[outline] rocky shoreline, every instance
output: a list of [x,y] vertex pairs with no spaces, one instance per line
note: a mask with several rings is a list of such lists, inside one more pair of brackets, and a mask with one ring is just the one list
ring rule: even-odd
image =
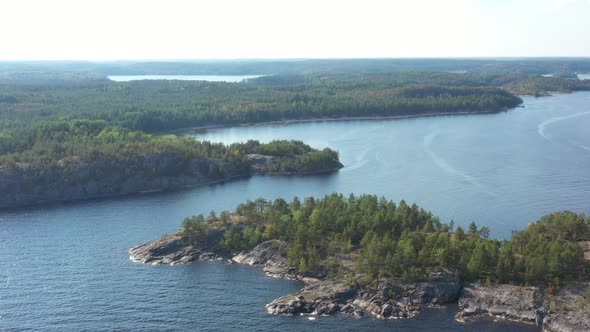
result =
[[459,274],[455,271],[441,268],[431,272],[422,281],[409,283],[397,278],[382,278],[367,284],[363,282],[363,275],[352,275],[338,279],[326,278],[325,274],[307,275],[299,273],[296,268],[288,266],[286,259],[287,243],[279,240],[272,240],[261,243],[252,250],[234,255],[217,247],[205,248],[195,248],[188,243],[187,239],[179,235],[166,235],[161,238],[134,247],[129,250],[129,259],[134,262],[154,265],[163,264],[175,265],[186,264],[196,261],[224,260],[230,263],[244,264],[261,267],[268,276],[301,281],[305,284],[301,291],[278,298],[265,306],[269,314],[296,316],[302,315],[323,316],[339,313],[360,317],[367,316],[380,319],[401,319],[414,317],[422,308],[458,303],[457,321],[464,322],[486,316],[493,318],[542,326],[545,331],[562,332],[590,330],[590,305],[584,294],[590,283],[577,283],[565,286],[557,295],[549,296],[541,288],[506,285],[483,285],[471,284],[463,285]]
[[464,321],[482,316],[488,316],[501,319],[518,322],[541,325],[543,321],[545,310],[543,306],[543,291],[536,287],[527,287],[508,285],[503,284],[487,286],[472,284],[468,284],[462,289],[458,304],[458,311],[455,317],[458,321]]
[[441,269],[430,274],[425,281],[416,283],[407,283],[397,278],[382,278],[369,284],[364,284],[361,277],[357,277],[346,280],[322,280],[306,286],[297,293],[278,298],[265,307],[270,314],[291,315],[329,315],[339,313],[350,314],[357,317],[369,316],[386,319],[398,319],[414,317],[422,308],[445,305],[456,301],[461,287],[458,274],[449,270]]
[[556,294],[552,295],[537,287],[530,287],[507,285],[493,285],[487,286],[470,284],[464,287],[458,302],[458,311],[455,317],[458,321],[465,321],[471,319],[476,319],[482,316],[489,316],[493,318],[538,325],[542,327],[544,331],[563,332],[590,331],[590,301],[584,296],[590,286],[588,282],[577,282],[566,285]]
[[279,240],[272,240],[261,243],[249,252],[242,252],[235,255],[217,248],[196,248],[190,245],[184,237],[177,235],[166,235],[159,239],[136,246],[129,250],[129,259],[134,262],[155,265],[164,264],[175,265],[191,263],[195,261],[224,260],[228,262],[258,266],[269,276],[301,281],[306,285],[299,292],[281,297],[268,304],[265,309],[271,314],[286,315],[331,315],[339,312],[359,317],[366,316],[393,319],[414,317],[421,308],[443,305],[456,302],[460,294],[461,284],[458,273],[444,269],[429,274],[423,282],[407,283],[397,278],[383,278],[365,286],[362,281],[362,275],[345,280],[326,279],[324,274],[300,274],[295,268],[288,266],[286,259],[287,243]]

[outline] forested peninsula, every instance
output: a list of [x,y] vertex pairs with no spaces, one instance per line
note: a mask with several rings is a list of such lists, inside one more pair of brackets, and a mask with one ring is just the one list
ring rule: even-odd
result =
[[41,122],[51,122],[79,120],[105,121],[109,124],[150,133],[155,133],[182,128],[224,125],[237,125],[292,120],[357,117],[408,116],[457,113],[496,112],[516,107],[523,102],[520,98],[505,90],[459,74],[439,73],[397,73],[399,74],[270,76],[239,83],[192,81],[139,81],[123,82],[99,81],[53,84],[0,85],[0,105],[3,111],[0,115],[0,128],[11,136]]
[[[250,155],[265,155],[247,146],[222,147],[206,142],[191,142],[185,138],[161,134],[185,128],[240,125],[272,122],[333,119],[398,117],[498,112],[517,107],[523,101],[510,91],[542,95],[550,91],[573,91],[590,89],[590,82],[556,77],[538,77],[520,73],[462,73],[405,71],[390,73],[307,73],[271,75],[238,83],[191,81],[146,81],[116,82],[90,75],[73,74],[63,81],[28,80],[6,83],[0,79],[0,187],[3,191],[0,201],[0,207],[18,206],[40,202],[63,201],[150,191],[167,190],[247,175],[255,162]],[[307,173],[336,169],[337,157],[333,150],[311,151],[298,150],[296,155],[266,155],[281,158],[281,165],[271,173]]]
[[328,148],[317,150],[299,141],[275,141],[265,144],[253,141],[228,145],[197,141],[186,138],[176,138],[158,137],[121,128],[102,127],[100,123],[75,121],[67,125],[67,129],[52,133],[61,135],[50,140],[37,142],[31,149],[20,153],[0,157],[0,208],[10,208],[43,203],[63,202],[158,191],[171,191],[195,186],[222,182],[255,174],[297,175],[333,172],[342,167],[337,152]]
[[286,174],[305,174],[332,171],[341,167],[337,153],[327,148],[318,152],[301,142],[274,142],[267,145],[254,142],[226,146],[160,133],[178,128],[259,123],[273,121],[334,118],[393,116],[417,116],[427,114],[459,114],[475,112],[495,112],[518,106],[523,100],[497,87],[467,86],[453,74],[409,73],[396,75],[364,76],[333,75],[323,76],[272,77],[240,83],[229,83],[190,81],[153,81],[119,82],[96,79],[47,83],[43,81],[0,85],[0,208],[13,207],[48,202],[76,200],[154,191],[171,190],[259,173]]
[[232,212],[186,217],[179,232],[129,249],[130,260],[150,264],[183,264],[198,260],[227,259],[231,262],[262,266],[265,272],[271,276],[301,280],[307,285],[298,293],[282,297],[267,305],[268,313],[290,315],[326,315],[339,312],[359,316],[369,315],[378,318],[408,318],[416,314],[421,308],[459,302],[456,320],[462,321],[487,316],[542,325],[548,331],[577,331],[590,329],[590,287],[588,276],[590,269],[590,221],[585,216],[566,211],[549,214],[520,231],[514,231],[509,240],[490,239],[490,229],[471,223],[467,229],[450,223],[443,223],[430,212],[404,201],[397,203],[371,195],[361,196],[334,194],[319,199],[308,197],[302,201],[296,198],[289,202],[279,198],[273,201],[259,199],[242,203]]

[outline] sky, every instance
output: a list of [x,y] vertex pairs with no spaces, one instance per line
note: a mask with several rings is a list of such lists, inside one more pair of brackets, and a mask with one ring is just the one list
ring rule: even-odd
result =
[[37,0],[0,0],[0,60],[84,60],[215,59],[273,58],[480,57],[564,56],[590,56],[590,0],[362,0],[358,1],[334,0]]

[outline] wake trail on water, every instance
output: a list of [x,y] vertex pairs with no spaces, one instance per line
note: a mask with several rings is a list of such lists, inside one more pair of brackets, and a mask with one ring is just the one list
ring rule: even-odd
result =
[[590,152],[590,147],[581,144],[571,140],[568,142],[575,147],[582,149],[588,152]]
[[539,124],[537,130],[538,134],[545,139],[551,142],[553,142],[551,138],[546,135],[545,130],[547,126],[548,125],[561,121],[578,117],[590,114],[590,110],[586,112],[582,112],[569,115],[566,116],[556,117],[551,118]]
[[432,141],[441,133],[438,131],[433,131],[424,137],[423,144],[424,150],[428,155],[434,163],[436,165],[443,170],[448,173],[462,178],[467,182],[474,186],[479,188],[483,192],[493,197],[497,197],[497,195],[489,190],[488,188],[480,183],[476,179],[469,175],[455,168],[442,158],[437,155],[431,148]]
[[349,166],[347,166],[341,169],[340,172],[343,172],[355,170],[360,168],[364,166],[368,161],[366,157],[367,153],[366,150],[363,150],[362,153],[357,156],[353,164]]

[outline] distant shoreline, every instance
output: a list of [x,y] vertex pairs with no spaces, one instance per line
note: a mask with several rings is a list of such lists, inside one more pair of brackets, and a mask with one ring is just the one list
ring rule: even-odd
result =
[[[302,123],[324,122],[367,121],[392,120],[396,120],[427,117],[465,115],[495,114],[508,111],[514,108],[505,108],[503,109],[488,111],[474,111],[454,112],[432,113],[427,113],[411,115],[374,116],[343,117],[333,118],[334,117],[326,118],[292,119],[255,123],[233,124],[219,124],[190,127],[181,128],[159,133],[160,135],[169,134],[173,134],[185,136],[191,132],[189,131],[198,131],[214,129],[232,128],[265,126],[284,125],[288,125]],[[523,108],[520,105],[515,108]]]

